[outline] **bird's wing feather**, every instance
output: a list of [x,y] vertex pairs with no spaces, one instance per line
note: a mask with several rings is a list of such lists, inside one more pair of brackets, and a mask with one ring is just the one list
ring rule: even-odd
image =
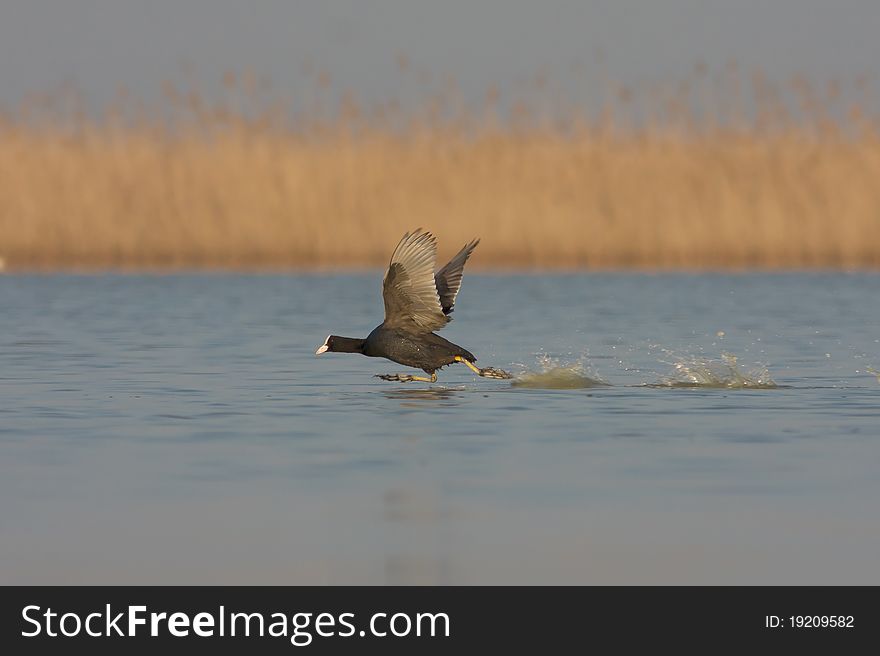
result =
[[471,253],[479,243],[479,239],[475,239],[466,245],[441,269],[435,275],[435,283],[438,293],[443,313],[447,315],[453,311],[455,300],[460,289],[463,275],[463,269]]
[[437,247],[435,237],[429,232],[419,230],[405,234],[393,253],[386,273],[383,280],[383,294],[385,309],[385,324],[392,327],[398,327],[421,332],[431,332],[442,328],[449,320],[443,312],[435,283],[434,274]]

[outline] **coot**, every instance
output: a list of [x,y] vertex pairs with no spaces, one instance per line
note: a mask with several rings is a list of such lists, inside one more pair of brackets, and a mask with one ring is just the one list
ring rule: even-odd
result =
[[474,365],[476,358],[472,353],[434,333],[448,323],[461,285],[464,265],[480,239],[467,243],[440,271],[434,272],[437,249],[436,239],[431,233],[419,229],[403,236],[393,253],[383,280],[383,293],[386,319],[364,339],[329,335],[322,346],[317,349],[316,355],[328,352],[360,353],[372,357],[382,357],[403,365],[424,370],[431,378],[404,374],[376,375],[384,380],[404,382],[415,381],[436,382],[438,369],[456,362],[463,363],[480,376],[504,379],[513,378],[508,372],[494,368],[479,368]]

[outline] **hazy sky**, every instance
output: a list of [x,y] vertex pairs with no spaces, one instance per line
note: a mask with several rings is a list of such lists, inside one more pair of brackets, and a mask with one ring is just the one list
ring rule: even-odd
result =
[[[746,70],[755,66],[780,79],[800,71],[820,81],[838,74],[848,78],[876,72],[880,61],[880,2],[865,0],[611,0],[539,2],[535,0],[327,1],[304,2],[273,0],[0,0],[0,103],[17,102],[26,92],[47,90],[72,81],[92,99],[108,97],[121,83],[140,94],[157,94],[163,80],[181,79],[187,64],[201,81],[216,81],[224,70],[266,73],[280,92],[291,96],[315,85],[308,68],[328,71],[335,88],[351,89],[368,98],[386,98],[403,92],[421,72],[432,72],[435,81],[451,73],[467,94],[481,94],[493,83],[503,91],[543,71],[563,80],[575,70],[586,89],[599,84],[603,68],[611,78],[624,83],[667,80],[686,75],[700,60],[716,71],[733,58]],[[410,60],[409,78],[402,76],[395,62],[400,52]]]

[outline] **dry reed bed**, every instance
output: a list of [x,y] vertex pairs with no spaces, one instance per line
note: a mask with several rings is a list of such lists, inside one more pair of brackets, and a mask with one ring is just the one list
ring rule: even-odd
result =
[[607,268],[880,267],[880,138],[875,130],[864,130],[857,136],[805,128],[772,132],[714,130],[672,135],[666,130],[621,134],[591,128],[564,133],[549,128],[456,130],[448,126],[426,126],[399,133],[389,129],[325,129],[315,134],[229,122],[208,132],[90,126],[71,132],[8,123],[0,127],[0,254],[9,269],[215,267],[226,268],[382,266],[402,232],[422,225],[440,236],[442,257],[475,235],[484,238],[474,262],[477,267]]

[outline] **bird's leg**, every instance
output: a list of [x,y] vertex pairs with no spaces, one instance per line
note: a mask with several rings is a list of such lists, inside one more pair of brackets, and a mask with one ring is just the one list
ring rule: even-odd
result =
[[463,363],[475,373],[481,376],[481,370],[474,365],[474,364],[460,356],[456,355],[454,361]]
[[512,375],[504,370],[491,367],[487,367],[481,369],[477,367],[471,362],[462,357],[457,355],[454,360],[457,362],[461,362],[470,368],[473,372],[482,377],[501,379],[513,379]]
[[416,381],[433,383],[437,382],[437,377],[436,372],[431,374],[431,378],[424,377],[405,374],[388,374],[376,375],[374,376],[387,381],[406,382]]

